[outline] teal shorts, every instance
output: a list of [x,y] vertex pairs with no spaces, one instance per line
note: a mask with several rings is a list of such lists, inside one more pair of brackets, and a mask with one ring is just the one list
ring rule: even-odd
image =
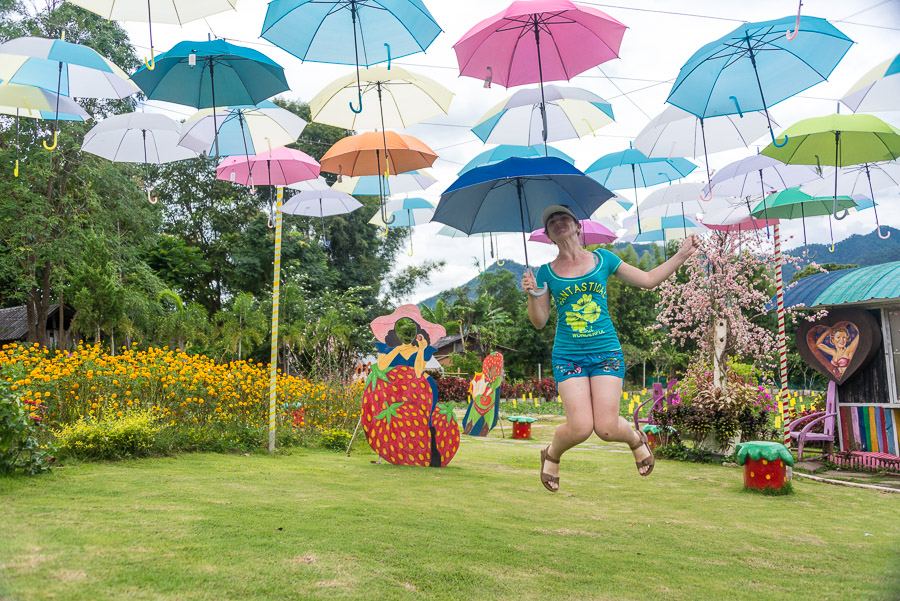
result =
[[615,376],[624,379],[625,375],[625,367],[623,353],[621,349],[614,351],[601,352],[575,356],[552,356],[554,378],[557,384],[574,377],[589,377],[605,375]]

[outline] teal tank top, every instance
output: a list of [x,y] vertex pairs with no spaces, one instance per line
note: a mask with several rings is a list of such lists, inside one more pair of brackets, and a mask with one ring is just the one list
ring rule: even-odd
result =
[[576,278],[561,277],[554,273],[549,264],[542,265],[535,276],[539,287],[547,285],[556,305],[558,317],[553,352],[553,356],[568,356],[620,350],[621,346],[608,311],[606,290],[608,278],[618,270],[622,260],[613,253],[603,248],[592,252],[597,258],[597,265],[584,276]]

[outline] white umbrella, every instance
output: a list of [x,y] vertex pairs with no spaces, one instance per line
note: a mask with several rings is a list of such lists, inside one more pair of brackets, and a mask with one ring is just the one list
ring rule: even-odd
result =
[[591,219],[598,222],[601,218],[612,217],[618,214],[629,210],[635,205],[630,200],[614,192],[614,196],[606,201],[592,214]]
[[814,167],[806,165],[789,165],[765,155],[757,154],[729,164],[717,171],[704,191],[708,193],[711,187],[716,196],[727,196],[742,197],[779,191],[810,182],[821,177]]
[[633,216],[627,217],[625,225],[630,229],[618,240],[625,242],[645,243],[652,242],[666,242],[674,240],[682,240],[692,233],[702,233],[708,230],[701,222],[679,215],[652,217],[646,220],[641,216],[641,229],[639,230],[637,224],[637,218]]
[[155,202],[150,199],[149,176],[149,163],[160,164],[197,157],[197,153],[177,144],[181,134],[181,124],[162,114],[135,112],[115,115],[103,120],[85,135],[82,145],[82,150],[115,162],[143,163],[147,172],[146,190],[149,202]]
[[287,185],[287,187],[291,189],[303,192],[306,191],[318,191],[331,189],[324,177],[320,176],[315,179],[306,180]]
[[284,213],[312,217],[320,217],[322,224],[322,242],[325,247],[330,245],[326,239],[324,217],[350,213],[364,206],[351,196],[345,193],[325,187],[324,189],[302,191],[294,195],[282,205],[281,210]]
[[352,195],[379,195],[379,179],[382,179],[383,193],[387,195],[402,193],[410,193],[425,190],[437,181],[429,172],[422,169],[399,174],[393,174],[384,179],[380,175],[344,177],[333,185],[334,189],[342,191]]
[[199,153],[213,154],[218,133],[219,155],[224,156],[241,155],[250,156],[269,150],[294,143],[306,127],[306,121],[293,113],[276,105],[270,101],[264,101],[255,106],[216,107],[214,118],[212,108],[200,110],[185,122],[180,144]]
[[900,111],[900,53],[876,66],[859,80],[840,101],[856,113],[861,112],[866,113],[884,111]]
[[519,90],[489,110],[471,130],[485,143],[494,143],[529,146],[556,141],[583,137],[608,124],[613,122],[613,110],[609,102],[591,92],[580,88],[559,86],[548,84],[543,87],[547,111],[541,112],[541,90],[537,88]]

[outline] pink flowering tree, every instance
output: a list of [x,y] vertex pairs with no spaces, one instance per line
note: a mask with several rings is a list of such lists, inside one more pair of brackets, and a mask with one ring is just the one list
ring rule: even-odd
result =
[[[755,232],[731,232],[713,231],[701,239],[700,248],[685,265],[686,277],[670,278],[659,287],[658,322],[649,328],[664,331],[673,343],[682,346],[689,340],[697,341],[702,362],[713,365],[713,378],[715,387],[725,387],[728,358],[741,359],[765,367],[772,367],[776,353],[776,333],[762,325],[767,303],[775,293],[774,258],[773,244],[767,241],[764,235],[757,236]],[[802,259],[783,254],[784,263],[797,264]],[[796,321],[796,310],[788,310],[791,319]]]

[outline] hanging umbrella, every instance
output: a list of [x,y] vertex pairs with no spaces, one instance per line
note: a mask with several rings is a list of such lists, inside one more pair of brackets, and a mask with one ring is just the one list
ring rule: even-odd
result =
[[576,75],[617,57],[626,26],[601,11],[591,7],[575,4],[567,0],[535,0],[530,2],[514,2],[504,10],[474,26],[452,47],[456,53],[461,75],[484,80],[486,88],[493,81],[505,87],[539,83],[541,92],[542,138],[546,143],[548,131],[544,81],[569,80]]
[[412,227],[431,222],[435,209],[433,204],[423,198],[406,198],[387,202],[386,208],[390,216],[388,223],[381,219],[380,213],[376,212],[368,223],[383,227],[385,237],[389,227],[409,227],[410,249],[409,256],[413,256],[412,235]]
[[43,143],[47,150],[55,149],[58,138],[59,105],[60,96],[98,98],[123,98],[140,91],[125,73],[111,61],[89,47],[58,40],[35,37],[19,37],[0,44],[0,78],[3,82],[34,86],[56,93],[56,102],[52,144]]
[[[236,45],[218,39],[210,41],[186,41],[178,43],[168,51],[156,57],[154,70],[142,67],[132,75],[132,79],[150,99],[171,102],[199,108],[213,108],[213,131],[218,131],[216,107],[255,105],[274,95],[289,89],[282,67],[258,51]],[[218,138],[215,134],[216,157],[219,157]]]
[[861,78],[854,85],[840,101],[856,113],[861,112],[865,113],[883,111],[900,111],[900,53],[894,57],[885,61],[874,68]]
[[777,192],[765,198],[751,210],[751,216],[760,219],[777,219],[781,220],[798,219],[802,220],[804,239],[804,246],[807,242],[805,218],[809,217],[827,215],[829,216],[829,227],[832,232],[832,250],[834,247],[830,216],[832,212],[832,201],[840,211],[856,207],[855,201],[849,197],[822,197],[816,198],[804,193],[798,187]]
[[[605,224],[590,220],[580,220],[581,232],[580,239],[582,246],[598,244],[605,244],[613,242],[618,238],[614,230],[615,224],[611,223]],[[528,239],[530,241],[548,244],[553,244],[552,240],[545,234],[545,228],[541,228],[533,232]]]
[[[326,237],[324,217],[350,213],[364,206],[351,196],[345,193],[325,187],[323,189],[305,190],[291,196],[289,200],[282,205],[281,212],[291,214],[312,217],[319,216],[322,224],[322,240],[323,246],[331,246]],[[318,180],[308,180],[292,184],[288,187],[294,188],[308,182],[314,182]]]
[[331,189],[325,178],[320,175],[319,177],[290,184],[287,187],[291,189],[303,192],[308,191],[318,191]]
[[153,23],[173,24],[182,25],[209,16],[230,10],[235,10],[237,0],[93,0],[70,0],[68,1],[110,20],[148,23],[150,44],[150,60],[143,59],[149,70],[155,67],[152,31]]
[[296,142],[306,125],[306,121],[290,111],[279,107],[270,101],[264,101],[256,105],[244,105],[216,107],[214,120],[212,108],[201,110],[184,122],[182,138],[179,144],[200,153],[212,156],[215,149],[215,140],[219,140],[219,155],[224,156],[243,154],[247,156]]
[[[587,219],[604,201],[613,196],[611,192],[565,161],[554,157],[538,158],[511,158],[496,164],[476,168],[459,177],[442,195],[432,220],[449,225],[466,233],[491,232],[521,232],[525,251],[526,269],[528,265],[526,234],[542,226],[541,217],[543,210],[552,205],[564,205],[569,207],[578,219]],[[539,294],[547,292],[545,287]]]
[[[794,16],[763,22],[743,24],[724,36],[700,48],[682,67],[666,101],[701,118],[764,111],[769,120],[768,129],[774,143],[775,137],[768,111],[770,107],[826,79],[854,42],[823,18],[801,16],[794,24]],[[787,39],[791,26],[800,26],[794,39]]]
[[[790,164],[829,165],[837,167],[896,159],[900,156],[900,131],[874,116],[857,113],[852,115],[833,115],[803,120],[789,127],[785,132],[789,137],[786,143],[780,146],[770,144],[761,153]],[[835,218],[840,220],[846,217],[847,213],[838,214],[838,168],[834,172],[833,213]],[[876,214],[876,224],[879,237],[888,238],[891,234],[882,235]]]
[[85,136],[81,147],[83,151],[100,156],[114,162],[144,163],[146,178],[145,186],[148,201],[155,204],[150,195],[150,183],[149,164],[160,164],[197,157],[196,152],[178,145],[181,134],[181,124],[162,114],[134,112],[110,116],[92,128]]
[[742,197],[778,191],[821,179],[821,175],[812,167],[805,165],[787,165],[781,161],[762,154],[757,154],[731,163],[718,170],[704,190],[707,194],[712,186],[718,195]]
[[490,241],[490,255],[493,260],[495,257],[495,246],[496,250],[497,265],[500,266],[504,265],[505,261],[499,259],[499,237],[502,233],[495,234],[491,232],[468,234],[448,225],[443,225],[437,233],[437,235],[453,238],[479,238],[482,240],[483,258],[483,265],[487,265],[486,261],[487,253],[485,240]]
[[643,128],[634,141],[633,146],[651,158],[676,157],[698,157],[703,154],[709,182],[709,169],[708,154],[747,146],[765,134],[767,127],[767,119],[765,114],[757,111],[739,115],[726,115],[704,119],[696,116],[675,106],[670,106]]
[[778,219],[757,219],[751,215],[750,203],[749,198],[732,206],[724,206],[705,213],[701,218],[701,224],[710,229],[720,231],[741,231],[758,230],[778,223]]
[[[499,145],[491,149],[481,152],[472,159],[459,171],[457,175],[461,175],[475,167],[493,164],[512,157],[528,158],[532,157],[545,156],[543,147],[535,146]],[[553,147],[547,147],[547,156],[560,158],[574,165],[575,159],[569,156]]]
[[629,211],[635,204],[617,194],[615,194],[610,199],[603,203],[603,205],[592,214],[592,219],[597,220],[604,218],[611,218],[621,213]]
[[686,182],[665,186],[650,193],[644,200],[639,203],[639,210],[643,212],[644,217],[689,216],[693,219],[697,214],[704,213],[714,208],[719,208],[730,204],[727,199],[719,197],[716,202],[711,203],[700,196],[701,184],[693,182]]
[[[397,58],[425,51],[442,30],[438,25],[421,0],[397,0],[377,2],[366,0],[273,0],[269,4],[260,36],[304,61],[355,65],[357,73],[358,108],[350,107],[356,114],[362,111],[362,89],[359,66],[369,66],[386,61],[389,69],[392,57]],[[352,36],[352,43],[347,39]]]
[[379,175],[344,177],[333,185],[334,188],[352,195],[379,195],[379,179],[382,186],[381,192],[387,197],[393,194],[417,192],[427,189],[438,180],[425,170],[415,170],[406,173],[392,174],[386,178]]
[[280,147],[247,158],[243,156],[232,156],[225,159],[219,164],[216,170],[218,179],[249,186],[251,181],[261,185],[287,185],[302,181],[315,179],[319,176],[320,166],[316,160],[301,151],[284,147]]
[[678,214],[676,215],[651,217],[644,220],[642,229],[637,228],[638,221],[635,216],[629,216],[624,220],[624,224],[628,231],[619,238],[619,242],[643,243],[660,242],[664,244],[673,241],[681,240],[692,234],[701,234],[708,230],[703,224],[690,218]]
[[[649,158],[640,151],[630,148],[629,149],[605,155],[592,164],[585,173],[611,190],[617,190],[632,187],[637,200],[637,188],[650,186],[668,182],[684,177],[695,169],[696,165],[683,158]],[[638,228],[640,232],[640,216],[638,208]]]
[[[556,86],[548,83],[542,91],[534,88],[520,90],[496,105],[481,117],[471,131],[485,143],[501,143],[530,146],[536,144],[583,137],[614,121],[612,106],[607,101],[593,93],[580,88]],[[542,134],[545,117],[548,130],[547,135]]]
[[54,107],[59,106],[58,119],[70,121],[85,121],[90,117],[76,102],[67,98],[61,98],[56,94],[40,88],[28,85],[0,83],[0,114],[15,115],[16,141],[16,155],[14,167],[14,176],[18,178],[19,168],[19,117],[24,117],[38,119],[50,119],[56,116]]
[[[323,170],[343,176],[376,175],[383,174],[387,177],[391,173],[402,173],[431,166],[437,158],[437,154],[421,141],[411,136],[388,132],[368,132],[360,135],[349,136],[338,141],[326,152],[321,161]],[[382,202],[382,219],[389,224],[390,220]],[[382,181],[379,177],[380,198],[384,198]],[[388,149],[385,157],[384,146]],[[386,164],[387,170],[381,170]]]

